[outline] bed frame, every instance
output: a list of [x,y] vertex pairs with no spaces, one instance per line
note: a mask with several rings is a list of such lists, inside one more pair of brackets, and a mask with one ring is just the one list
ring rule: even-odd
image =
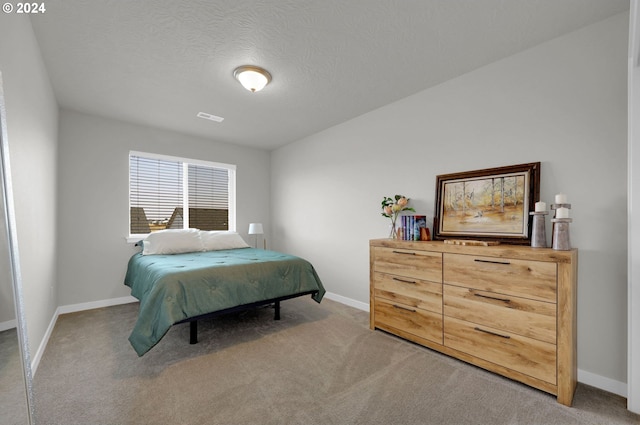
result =
[[265,305],[274,304],[275,311],[274,316],[274,320],[280,320],[280,302],[286,300],[307,295],[313,295],[319,292],[316,290],[285,296],[256,302],[233,307],[193,317],[185,319],[175,324],[190,323],[190,344],[198,344],[197,328],[198,330],[197,320],[211,318],[235,312],[250,310]]

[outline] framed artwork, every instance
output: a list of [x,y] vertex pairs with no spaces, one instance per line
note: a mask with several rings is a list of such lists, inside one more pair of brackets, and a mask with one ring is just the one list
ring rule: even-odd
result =
[[535,203],[539,198],[540,174],[540,162],[440,175],[436,176],[436,210],[434,214],[434,240],[451,239],[465,239],[497,241],[514,244],[529,244],[531,237],[531,220],[530,211],[534,211]]

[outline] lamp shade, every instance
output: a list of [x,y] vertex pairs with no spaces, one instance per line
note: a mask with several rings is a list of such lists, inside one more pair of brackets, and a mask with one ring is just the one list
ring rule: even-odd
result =
[[235,69],[234,76],[246,89],[252,92],[256,92],[262,90],[271,80],[271,76],[269,72],[259,67],[255,66],[245,65],[246,66],[241,66]]
[[262,223],[250,223],[249,228],[248,234],[252,235],[253,234],[263,234],[263,228]]

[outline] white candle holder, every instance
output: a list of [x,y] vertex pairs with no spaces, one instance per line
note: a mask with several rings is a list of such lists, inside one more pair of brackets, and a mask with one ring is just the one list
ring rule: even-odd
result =
[[548,211],[530,212],[533,217],[532,230],[532,234],[531,247],[540,247],[547,248],[546,235],[545,220],[546,220],[545,216],[548,215]]
[[[552,238],[552,248],[555,250],[571,250],[569,229],[569,225],[573,220],[570,218],[553,218],[552,221],[553,225]],[[564,208],[571,209],[571,204],[554,204],[550,206],[552,210],[556,210],[560,208]]]

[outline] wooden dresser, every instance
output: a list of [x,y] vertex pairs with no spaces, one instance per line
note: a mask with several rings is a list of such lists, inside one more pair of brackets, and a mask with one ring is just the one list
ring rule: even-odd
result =
[[571,406],[577,380],[576,346],[577,250],[563,251],[512,245],[484,246],[449,245],[442,242],[417,242],[380,239],[370,241],[370,328],[380,329],[555,395],[559,403]]

